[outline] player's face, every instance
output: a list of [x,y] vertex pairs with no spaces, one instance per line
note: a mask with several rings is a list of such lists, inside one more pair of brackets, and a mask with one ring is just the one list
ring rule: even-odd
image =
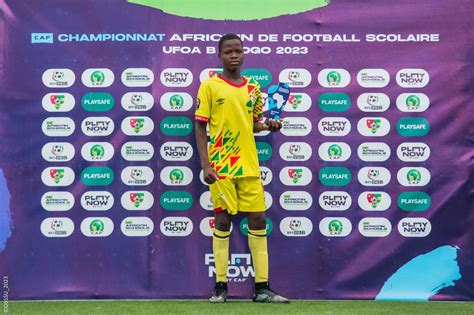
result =
[[241,42],[237,39],[231,39],[233,40],[228,40],[223,43],[222,49],[220,53],[219,52],[219,57],[224,67],[225,68],[231,71],[239,70],[244,60],[244,55],[243,48]]

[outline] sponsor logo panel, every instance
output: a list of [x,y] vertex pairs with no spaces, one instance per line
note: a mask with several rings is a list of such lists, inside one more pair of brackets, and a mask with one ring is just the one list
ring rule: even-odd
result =
[[386,70],[382,69],[363,69],[358,72],[357,76],[357,80],[358,84],[362,87],[369,88],[382,88],[388,85],[390,81],[390,75]]
[[358,97],[357,102],[358,107],[361,111],[366,112],[383,112],[387,110],[390,106],[390,99],[386,94],[382,93],[363,93]]
[[303,88],[308,86],[311,82],[312,78],[310,73],[308,70],[300,68],[296,68],[292,69],[285,69],[280,72],[279,77],[279,82],[286,83],[292,88]]
[[124,184],[130,186],[144,186],[148,185],[152,183],[154,178],[154,173],[152,169],[148,167],[144,166],[130,166],[123,169],[121,173],[121,179]]
[[397,179],[400,184],[404,186],[416,186],[414,187],[426,186],[430,181],[431,177],[430,173],[426,168],[422,167],[403,167],[398,171],[397,175]]
[[319,204],[322,209],[329,211],[344,211],[350,208],[352,203],[352,199],[350,195],[346,192],[342,191],[326,191],[321,193],[319,197]]
[[144,211],[148,210],[153,206],[154,202],[154,196],[150,192],[146,191],[127,191],[121,195],[121,204],[123,208],[129,211]]
[[222,74],[223,73],[223,69],[221,68],[207,68],[203,70],[202,70],[199,77],[201,83],[205,80],[215,76],[218,74]]
[[184,191],[166,191],[161,195],[160,199],[160,203],[162,207],[166,210],[173,211],[184,211],[190,209],[193,203],[193,199],[192,195],[188,192]]
[[70,87],[74,84],[75,80],[75,75],[73,71],[69,69],[62,68],[60,69],[48,69],[43,73],[42,77],[42,81],[45,86],[51,88],[66,88]]
[[349,72],[344,69],[324,69],[318,73],[318,81],[321,86],[327,88],[343,88],[348,86],[350,82],[351,78]]
[[320,221],[319,225],[319,229],[322,235],[329,237],[343,237],[347,236],[351,233],[352,229],[352,225],[350,221],[346,218],[342,217],[325,217]]
[[105,112],[109,111],[113,109],[115,103],[114,99],[112,95],[108,93],[87,93],[82,97],[81,101],[81,105],[83,109],[89,112]]
[[267,69],[257,68],[248,68],[250,69],[245,69],[242,71],[242,75],[249,77],[257,81],[261,87],[262,88],[264,88],[271,84],[272,78],[272,74]]
[[431,205],[431,199],[429,195],[423,192],[404,192],[399,195],[398,200],[398,204],[399,208],[405,211],[426,211]]
[[121,154],[124,159],[128,161],[148,161],[153,157],[154,153],[154,149],[152,145],[148,142],[127,142],[122,145],[121,150]]
[[285,217],[280,223],[280,230],[282,234],[288,237],[305,237],[311,234],[313,227],[311,220],[305,217]]
[[[246,281],[255,277],[255,273],[254,269],[252,265],[251,254],[247,253],[234,253],[229,255],[229,262],[227,274],[227,282],[241,283]],[[216,272],[214,256],[213,254],[205,254],[205,264],[208,268],[208,277],[214,279],[216,276]]]
[[415,218],[404,218],[398,222],[398,230],[401,235],[405,237],[425,237],[429,235],[432,229],[430,221],[425,218],[419,217]]
[[151,109],[154,105],[154,99],[153,95],[147,92],[128,92],[123,95],[121,99],[121,104],[123,109],[127,111],[147,111]]
[[82,146],[81,150],[81,154],[84,160],[92,162],[101,162],[110,160],[114,154],[114,147],[110,143],[106,142],[87,142]]
[[390,124],[388,120],[382,117],[365,117],[360,119],[357,125],[358,132],[363,136],[372,137],[379,137],[384,136],[388,134],[390,130]]
[[131,136],[146,136],[150,135],[154,128],[153,120],[148,117],[144,116],[130,116],[123,119],[121,124],[121,128],[124,134]]
[[[211,237],[213,236],[213,230],[215,227],[215,220],[213,216],[211,217],[206,217],[201,220],[200,225],[200,230],[202,234],[206,236]],[[231,221],[230,233],[233,229],[233,225]]]
[[428,133],[430,129],[430,125],[428,121],[424,118],[414,117],[406,117],[400,119],[397,123],[397,130],[400,135],[406,137],[417,136],[419,137],[424,136]]
[[193,223],[189,218],[185,217],[165,217],[160,223],[160,230],[165,236],[172,237],[183,237],[187,236],[191,234],[193,229]]
[[388,209],[391,205],[391,198],[389,194],[385,192],[379,191],[365,191],[360,194],[358,198],[358,204],[361,209],[365,211],[384,211]]
[[51,112],[69,112],[74,108],[75,104],[75,99],[73,95],[69,93],[47,93],[42,99],[42,106],[46,111]]
[[319,172],[319,180],[323,185],[328,186],[344,186],[350,183],[352,176],[350,171],[345,167],[323,167]]
[[75,202],[74,196],[70,192],[60,191],[50,191],[43,194],[41,198],[41,204],[43,208],[48,211],[69,211],[74,206]]
[[162,95],[160,99],[160,104],[163,109],[167,111],[174,112],[180,112],[187,111],[191,109],[193,104],[193,99],[190,94],[186,93],[168,92]]
[[186,167],[171,166],[167,166],[162,169],[160,173],[160,178],[163,184],[170,186],[185,186],[189,185],[192,181],[193,177],[193,173],[190,168]]
[[192,157],[193,153],[193,148],[189,143],[185,142],[165,142],[160,149],[160,154],[163,159],[167,161],[187,161]]
[[286,136],[304,136],[308,135],[311,131],[312,129],[312,125],[310,120],[306,118],[302,117],[285,117],[282,123],[283,127],[282,125],[281,133]]
[[115,126],[113,120],[108,117],[88,117],[83,120],[81,124],[81,129],[84,134],[88,136],[107,136],[111,134],[114,130]]
[[163,134],[169,136],[184,136],[188,135],[192,132],[193,128],[193,124],[191,120],[187,117],[181,116],[175,116],[173,117],[166,117],[161,121],[160,125],[160,129]]
[[70,219],[66,217],[56,217],[52,218],[47,218],[43,220],[40,226],[40,229],[43,235],[47,237],[69,237],[74,231],[75,225],[74,227],[74,222]]
[[127,68],[122,72],[121,76],[121,80],[124,85],[128,87],[148,87],[153,83],[154,79],[154,74],[150,69],[146,68]]
[[385,186],[389,183],[391,179],[391,175],[388,169],[384,167],[364,167],[359,170],[358,175],[358,182],[364,186]]
[[280,196],[279,202],[281,207],[286,210],[291,211],[303,211],[307,210],[312,206],[313,200],[311,194],[305,191],[284,191]]
[[312,155],[312,148],[308,143],[304,142],[285,142],[280,146],[279,153],[281,158],[286,161],[306,161],[310,159]]
[[106,217],[89,217],[84,219],[81,223],[80,228],[82,233],[87,237],[106,237],[112,234],[114,227],[114,223],[110,218]]
[[[248,236],[248,222],[247,218],[244,218],[240,223],[240,231],[244,236]],[[266,234],[267,236],[270,235],[273,229],[273,224],[271,220],[267,217],[266,220]]]
[[427,71],[423,69],[402,69],[396,73],[396,81],[399,86],[405,88],[419,88],[424,87],[428,84],[430,79],[429,75]]
[[114,204],[114,199],[113,195],[109,192],[105,191],[86,191],[81,197],[81,205],[85,210],[90,211],[106,211],[111,209]]
[[389,220],[385,218],[367,217],[360,220],[358,225],[358,229],[361,235],[368,237],[384,237],[388,236],[391,232],[392,228],[391,224]]
[[49,167],[44,169],[41,175],[42,182],[47,186],[54,187],[63,187],[71,185],[75,179],[75,173],[71,168],[67,167]]
[[403,112],[423,112],[428,109],[430,105],[430,101],[427,95],[422,93],[402,93],[397,97],[396,104],[398,109]]
[[153,232],[154,228],[154,223],[150,218],[146,217],[128,217],[123,219],[121,223],[121,230],[124,235],[131,237],[138,237],[149,236]]
[[351,123],[346,118],[340,117],[325,117],[318,121],[318,129],[321,134],[325,136],[345,136],[350,133],[351,129]]
[[294,167],[285,167],[280,171],[279,176],[281,183],[287,186],[305,186],[309,184],[312,180],[312,174],[310,170],[306,167],[300,166],[296,166]]
[[160,76],[160,80],[163,85],[167,87],[187,87],[191,84],[193,80],[193,76],[192,72],[188,69],[184,68],[167,68],[161,72]]
[[350,158],[351,154],[351,149],[349,145],[343,142],[325,142],[320,145],[318,151],[319,156],[322,160],[332,162],[341,162],[346,161]]
[[400,160],[406,162],[424,162],[429,158],[431,153],[430,148],[426,143],[416,142],[406,142],[399,145],[397,149],[397,155]]
[[75,129],[75,125],[74,121],[70,118],[66,117],[47,117],[42,123],[42,130],[45,135],[52,137],[64,137],[69,136],[73,133]]
[[51,142],[45,144],[42,148],[42,156],[46,161],[51,162],[65,162],[69,161],[73,158],[75,154],[75,150],[73,145],[69,143],[65,142]]
[[256,147],[259,161],[268,161],[271,157],[273,152],[272,147],[269,143],[265,142],[256,142]]
[[[287,112],[304,112],[308,111],[311,107],[312,105],[312,101],[309,95],[305,93],[291,93],[288,99],[286,106],[284,107],[284,111]],[[264,108],[264,111],[268,110],[268,108]],[[267,99],[267,97],[266,96],[265,99],[265,103]],[[268,104],[265,105],[268,106]],[[263,99],[263,94],[262,97]]]
[[358,150],[358,155],[361,160],[369,162],[381,162],[385,161],[389,158],[391,154],[391,150],[389,146],[385,143],[381,142],[366,142],[359,145]]
[[202,193],[200,197],[200,204],[203,209],[209,211],[213,211],[214,207],[212,201],[211,196],[209,191],[206,191]]
[[272,181],[273,177],[272,171],[268,168],[266,167],[260,166],[260,175],[262,182],[263,185],[265,186],[269,184]]
[[348,110],[351,104],[351,101],[348,95],[344,93],[323,93],[318,99],[318,105],[320,109],[324,112],[344,112]]
[[93,88],[101,88],[108,87],[112,85],[115,79],[114,73],[110,69],[104,68],[93,68],[89,69],[86,69],[82,74],[81,78],[82,82],[86,87]]
[[81,173],[81,179],[85,186],[108,186],[113,182],[114,178],[114,172],[108,167],[103,167],[91,166],[85,168]]

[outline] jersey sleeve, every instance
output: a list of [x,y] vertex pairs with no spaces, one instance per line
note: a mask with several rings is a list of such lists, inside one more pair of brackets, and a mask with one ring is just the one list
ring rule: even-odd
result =
[[203,122],[208,122],[210,118],[212,99],[210,86],[204,81],[199,88],[196,103],[195,120]]
[[260,86],[257,82],[255,89],[255,94],[254,92],[255,100],[253,108],[253,121],[255,122],[259,121],[263,119],[263,102],[261,90]]

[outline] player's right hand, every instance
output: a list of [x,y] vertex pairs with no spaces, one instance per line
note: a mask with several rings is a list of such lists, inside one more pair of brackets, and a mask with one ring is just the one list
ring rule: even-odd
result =
[[203,175],[204,181],[208,184],[212,184],[219,179],[216,171],[210,166],[207,166],[203,168]]

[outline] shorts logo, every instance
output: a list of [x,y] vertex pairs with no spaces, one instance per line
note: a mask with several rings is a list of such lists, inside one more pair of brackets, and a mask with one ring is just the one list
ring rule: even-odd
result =
[[74,222],[70,219],[66,217],[56,217],[52,218],[48,218],[44,219],[41,223],[40,229],[43,235],[47,237],[69,237],[74,231]]
[[122,96],[121,101],[122,107],[127,111],[147,111],[152,108],[154,104],[154,100],[153,96],[149,93],[145,92],[128,92]]
[[280,72],[279,77],[279,82],[286,83],[291,87],[299,88],[308,87],[311,82],[311,75],[309,71],[308,70],[299,68],[300,69],[285,69]]
[[358,97],[357,102],[358,107],[361,111],[366,112],[384,112],[389,108],[390,104],[390,99],[386,94],[382,93],[363,93]]
[[308,210],[312,205],[313,201],[312,197],[308,192],[302,191],[286,191],[281,194],[279,201],[282,208],[289,211],[301,211]]
[[350,82],[350,75],[348,71],[344,69],[325,69],[320,71],[318,75],[318,81],[321,86],[327,88],[342,88],[348,86]]
[[304,237],[310,235],[312,231],[313,227],[312,222],[308,218],[304,217],[288,217],[283,219],[280,223],[280,230],[282,234],[288,237]]
[[358,200],[358,204],[361,209],[365,211],[384,211],[389,208],[391,204],[391,200],[390,196],[386,192],[376,191],[370,192],[364,192],[360,194]]
[[74,84],[75,80],[75,75],[73,71],[69,69],[48,69],[43,73],[42,77],[42,81],[45,86],[51,88],[65,88],[70,87]]
[[153,206],[154,202],[154,197],[150,192],[146,191],[126,191],[121,197],[121,203],[122,207],[129,211],[144,211],[149,210]]
[[352,225],[350,221],[346,218],[340,217],[326,217],[321,220],[319,226],[320,231],[324,236],[331,237],[344,237],[350,234],[352,230]]
[[108,87],[112,85],[115,79],[114,74],[110,69],[102,68],[95,69],[91,68],[86,70],[82,73],[81,79],[83,84],[87,87],[94,88],[99,88]]

